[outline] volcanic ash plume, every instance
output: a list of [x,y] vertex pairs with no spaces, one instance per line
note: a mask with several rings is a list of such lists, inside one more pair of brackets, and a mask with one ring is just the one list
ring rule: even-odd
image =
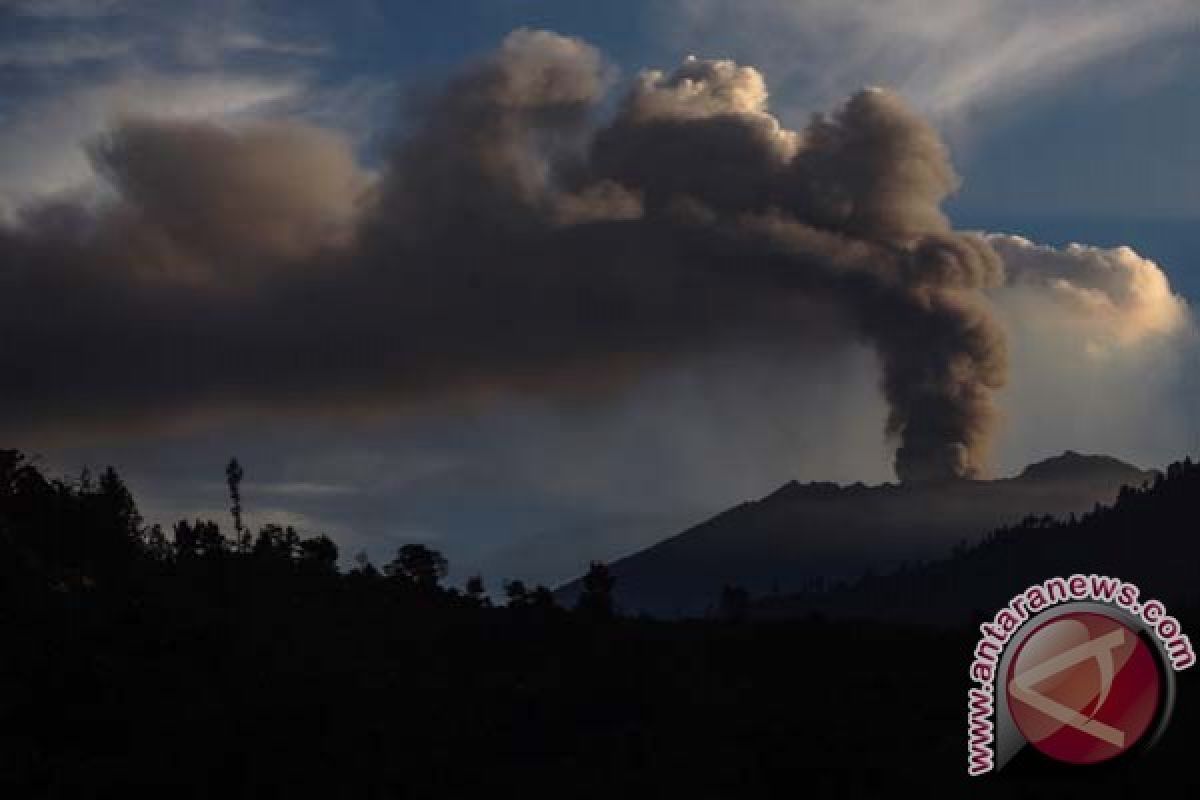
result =
[[[749,66],[690,58],[673,72],[642,72],[611,114],[604,113],[613,75],[597,51],[577,39],[521,29],[423,101],[377,179],[367,178],[338,137],[285,122],[246,128],[148,120],[123,123],[90,152],[117,197],[102,209],[70,206],[44,210],[0,234],[7,269],[0,321],[16,338],[0,364],[29,380],[0,402],[6,413],[78,420],[85,414],[151,421],[217,407],[408,405],[484,399],[498,390],[564,394],[605,391],[663,365],[706,355],[788,349],[799,371],[851,341],[866,342],[878,355],[897,475],[904,481],[974,476],[983,468],[997,418],[991,395],[1006,381],[1005,337],[987,295],[1005,284],[1003,263],[983,236],[954,231],[939,207],[958,182],[938,135],[890,92],[868,88],[798,132],[786,129],[770,112],[764,76]],[[92,331],[112,331],[122,358],[101,371],[87,342]],[[53,321],[23,312],[50,297],[73,312]],[[163,177],[163,162],[204,164]],[[46,353],[54,342],[84,342]]]
[[[391,240],[421,247],[444,265],[459,242],[501,239],[476,257],[507,278],[549,291],[548,306],[589,296],[598,303],[564,329],[543,310],[544,335],[576,337],[576,354],[602,366],[630,349],[640,355],[679,356],[689,351],[751,345],[756,338],[804,344],[813,337],[813,307],[831,308],[879,353],[890,414],[887,431],[899,439],[896,470],[903,480],[975,475],[981,466],[996,417],[989,393],[1004,382],[1005,340],[978,291],[1002,282],[1001,263],[982,238],[953,231],[938,206],[958,182],[939,137],[889,92],[864,90],[830,116],[818,116],[804,133],[787,130],[768,112],[766,82],[756,70],[727,61],[688,60],[671,75],[651,70],[640,75],[612,121],[594,125],[605,79],[603,64],[591,47],[550,34],[524,31],[512,34],[498,53],[462,74],[430,106],[426,124],[401,149],[388,176],[376,227],[400,228]],[[401,227],[398,221],[416,217],[419,226]]]

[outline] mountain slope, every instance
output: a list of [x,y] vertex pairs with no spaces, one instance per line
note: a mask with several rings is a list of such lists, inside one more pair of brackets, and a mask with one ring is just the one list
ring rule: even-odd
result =
[[1154,596],[1172,607],[1194,604],[1200,597],[1200,538],[1197,534],[1197,519],[1200,515],[1200,467],[1188,461],[1173,465],[1148,488],[1122,491],[1114,505],[1090,512],[1078,520],[1054,521],[1030,519],[1017,526],[996,531],[974,547],[956,553],[952,557],[880,577],[871,577],[834,590],[765,599],[755,607],[756,616],[787,617],[813,613],[894,621],[955,624],[990,616],[1024,588],[1054,576],[1095,573],[1133,582],[1142,589],[1144,600]]
[[[813,586],[814,582],[855,577],[867,570],[888,571],[907,561],[944,556],[956,543],[975,540],[999,526],[1016,523],[1027,515],[1065,515],[1087,511],[1099,503],[1112,502],[1122,485],[1140,485],[1156,476],[1111,458],[1070,453],[1031,466],[1015,478],[987,481],[968,481],[872,486],[790,482],[757,502],[745,503],[610,566],[617,579],[616,600],[626,612],[673,616],[701,615],[714,603],[723,585],[735,583],[755,595],[793,592]],[[562,587],[557,594],[561,602],[572,603],[580,590],[577,580]]]

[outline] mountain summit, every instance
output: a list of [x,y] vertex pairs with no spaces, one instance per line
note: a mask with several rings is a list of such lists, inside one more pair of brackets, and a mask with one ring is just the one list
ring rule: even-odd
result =
[[[975,541],[997,527],[1016,523],[1028,516],[1063,516],[1089,511],[1098,503],[1111,503],[1123,485],[1140,486],[1157,475],[1107,456],[1070,452],[1030,465],[1015,477],[995,480],[965,480],[877,485],[790,482],[757,501],[744,503],[609,566],[617,579],[616,600],[627,613],[645,612],[661,616],[698,616],[713,607],[724,585],[737,585],[756,595],[793,592],[859,576],[867,571],[887,572],[904,563],[944,556],[956,546]],[[557,590],[561,602],[572,603],[580,590],[576,580]]]
[[1113,480],[1127,480],[1133,472],[1144,477],[1152,477],[1154,473],[1145,473],[1111,456],[1082,454],[1069,450],[1060,455],[1029,465],[1017,476],[1016,480],[1035,481],[1051,481],[1055,480],[1078,481],[1089,479],[1100,481]]

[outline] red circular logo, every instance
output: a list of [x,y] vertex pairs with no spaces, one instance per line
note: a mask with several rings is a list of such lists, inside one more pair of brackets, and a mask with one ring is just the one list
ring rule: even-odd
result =
[[1155,654],[1135,632],[1116,619],[1098,613],[1071,612],[1047,621],[1033,631],[1021,644],[1010,665],[1007,678],[1007,695],[1011,717],[1026,740],[1042,753],[1054,759],[1074,764],[1091,764],[1111,759],[1131,749],[1144,737],[1156,719],[1163,691]]

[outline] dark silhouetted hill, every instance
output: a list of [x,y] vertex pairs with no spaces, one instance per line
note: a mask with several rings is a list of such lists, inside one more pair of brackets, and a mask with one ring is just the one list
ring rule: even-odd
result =
[[[1030,466],[1016,477],[1001,480],[842,486],[830,483],[789,483],[759,501],[745,503],[640,552],[610,565],[617,582],[616,602],[628,613],[647,612],[656,616],[702,616],[716,605],[724,585],[738,586],[754,596],[801,591],[862,575],[864,571],[887,572],[906,562],[943,556],[960,543],[973,542],[998,527],[1016,523],[1026,516],[1079,514],[1114,499],[1122,486],[1139,486],[1156,475],[1111,458],[1070,452]],[[557,594],[561,602],[572,604],[579,590],[578,581],[563,586]]]
[[[1031,515],[1018,524],[997,530],[975,546],[959,550],[953,556],[881,576],[866,577],[848,586],[764,600],[754,609],[757,615],[772,617],[799,616],[815,612],[835,616],[957,624],[981,617],[988,617],[1026,587],[1052,576],[1097,573],[1137,583],[1146,598],[1155,597],[1173,606],[1194,605],[1200,598],[1200,468],[1189,460],[1173,465],[1146,488],[1124,488],[1111,507],[1097,508],[1077,518],[1056,519]],[[1048,472],[1045,464],[1037,466],[1038,473]]]
[[[573,610],[557,607],[549,590],[509,583],[504,606],[489,602],[483,578],[470,579],[463,591],[443,587],[446,560],[422,544],[404,544],[380,570],[362,558],[351,570],[338,569],[334,542],[270,524],[251,534],[239,522],[241,468],[230,463],[232,538],[213,521],[178,522],[169,532],[146,524],[116,471],[76,480],[49,479],[16,452],[0,449],[0,797],[369,798],[563,797],[587,799],[649,794],[675,798],[963,796],[987,798],[1194,796],[1200,788],[1192,763],[1200,728],[1200,671],[1181,672],[1171,727],[1148,757],[1103,768],[1045,775],[1045,763],[1018,759],[994,781],[965,778],[963,692],[974,630],[827,618],[769,620],[741,589],[721,593],[726,619],[659,621],[620,616],[611,604],[621,582],[603,563],[588,566],[585,601]],[[1100,562],[1137,549],[1104,550],[1122,529],[1149,544],[1178,541],[1197,502],[1197,470],[1179,465],[1155,489],[1124,493],[1116,508],[1064,530],[1080,544],[1099,544]],[[1033,541],[1060,534],[1042,524],[999,536],[944,566],[959,597],[966,579],[998,587],[1019,579]],[[860,586],[860,602],[892,603],[914,589],[899,576]],[[1195,568],[1186,546],[1167,568],[1184,577]],[[939,601],[937,565],[922,575]],[[1171,607],[1188,630],[1195,611]],[[1048,568],[1033,552],[1029,574]],[[1169,525],[1172,536],[1136,534]]]

